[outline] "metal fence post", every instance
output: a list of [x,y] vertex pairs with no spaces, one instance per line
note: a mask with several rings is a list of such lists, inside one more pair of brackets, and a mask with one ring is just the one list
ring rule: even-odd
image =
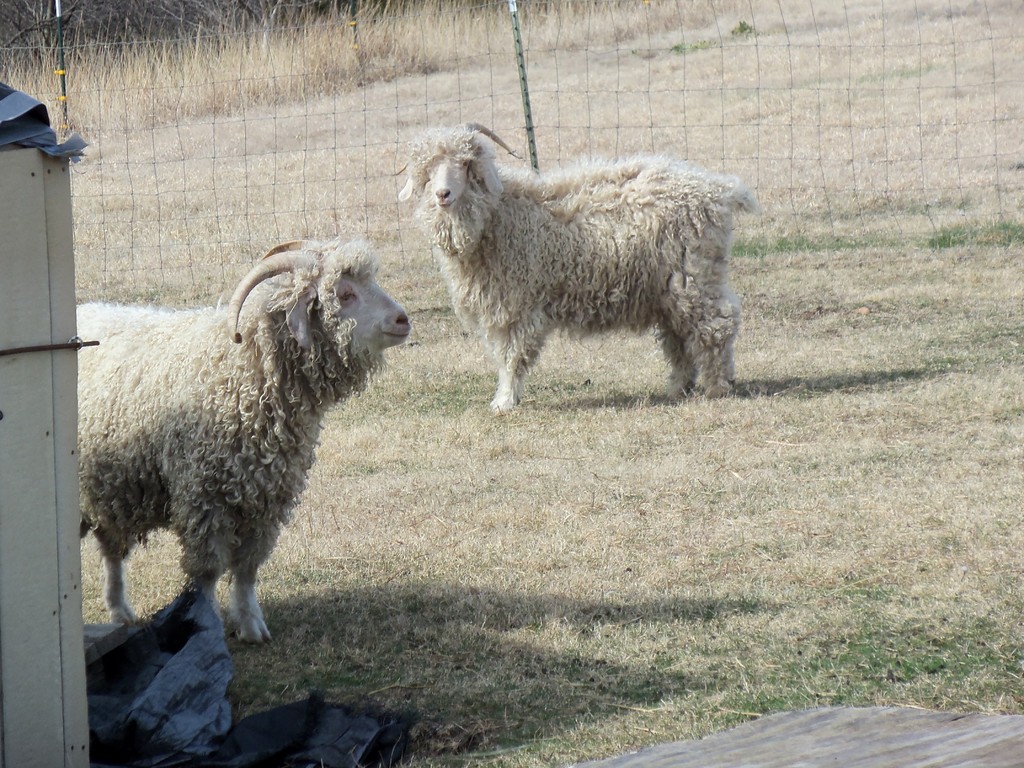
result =
[[60,92],[59,100],[61,104],[62,110],[63,123],[61,127],[62,131],[68,131],[69,125],[66,84],[66,73],[63,28],[63,20],[61,0],[55,0],[56,27],[58,51],[58,67],[55,71],[59,78],[60,84]]
[[509,11],[511,16],[517,63],[519,73],[528,145],[531,163],[534,170],[539,170],[533,121],[530,103],[525,62],[517,6],[517,0],[508,0]]

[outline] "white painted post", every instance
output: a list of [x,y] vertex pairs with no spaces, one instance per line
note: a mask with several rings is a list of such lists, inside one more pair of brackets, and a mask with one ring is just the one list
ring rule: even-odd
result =
[[28,347],[68,344],[76,334],[69,161],[50,157],[33,148],[0,150],[0,768],[82,768],[88,765],[88,727],[81,596],[77,461],[77,352],[73,349],[18,351]]

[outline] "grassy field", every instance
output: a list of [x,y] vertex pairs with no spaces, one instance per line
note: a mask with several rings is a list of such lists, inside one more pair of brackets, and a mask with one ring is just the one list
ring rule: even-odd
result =
[[[736,259],[736,286],[746,301],[747,325],[738,350],[739,394],[727,400],[666,403],[660,395],[664,370],[652,338],[615,337],[552,343],[518,414],[494,419],[487,408],[494,378],[473,339],[462,336],[440,297],[411,299],[417,341],[392,352],[390,369],[377,385],[331,417],[310,485],[297,515],[263,573],[261,594],[276,641],[260,649],[231,644],[237,669],[232,694],[242,715],[322,689],[333,699],[419,713],[412,764],[492,758],[498,766],[548,765],[704,734],[763,713],[828,704],[890,704],[989,712],[1024,712],[1021,509],[1024,500],[1024,314],[1017,248],[966,246],[944,249],[910,248],[896,260],[889,249],[781,252]],[[140,606],[155,610],[179,587],[175,542],[164,536],[133,559],[133,583]],[[101,621],[97,561],[86,546],[86,615]]]
[[[665,366],[652,336],[612,335],[550,342],[518,412],[498,419],[487,408],[496,382],[479,342],[460,329],[424,241],[395,199],[404,140],[423,123],[480,118],[517,139],[515,70],[446,72],[443,57],[404,75],[303,97],[283,87],[249,105],[233,91],[220,118],[199,105],[167,108],[164,91],[117,107],[152,107],[144,115],[94,118],[80,126],[94,148],[74,176],[80,296],[189,303],[215,299],[263,249],[294,236],[367,231],[386,256],[379,282],[407,307],[415,327],[411,344],[390,351],[388,369],[365,394],[331,414],[303,503],[262,573],[260,593],[275,642],[256,648],[230,641],[237,674],[230,691],[239,717],[322,690],[330,700],[416,714],[410,765],[551,766],[702,735],[772,712],[824,705],[894,704],[952,710],[1023,713],[1024,501],[1024,155],[1007,160],[1006,147],[1024,147],[1024,103],[1005,94],[1024,77],[1024,37],[983,42],[982,25],[1012,30],[1013,3],[989,1],[989,21],[928,1],[875,16],[867,0],[837,8],[792,4],[781,27],[770,4],[735,3],[719,16],[686,18],[655,2],[634,25],[602,27],[600,56],[579,49],[569,21],[536,28],[530,69],[537,115],[559,125],[540,133],[541,156],[553,164],[583,153],[658,148],[740,175],[755,188],[766,212],[740,222],[732,278],[744,310],[734,398],[665,401]],[[134,556],[129,571],[135,605],[144,614],[164,606],[182,586],[175,540],[162,534]],[[103,621],[99,560],[90,542],[83,544],[85,618]],[[635,129],[632,101],[645,88],[647,130]],[[759,88],[727,86],[750,63]],[[417,103],[425,81],[435,93],[468,98]],[[846,35],[859,42],[842,56],[826,45]],[[748,35],[735,11],[757,7]],[[686,91],[662,87],[685,73]],[[594,92],[580,103],[577,82]]]

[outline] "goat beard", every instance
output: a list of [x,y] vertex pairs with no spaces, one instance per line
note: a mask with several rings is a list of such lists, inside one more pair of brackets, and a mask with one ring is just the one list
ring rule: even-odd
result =
[[289,399],[297,407],[314,411],[329,407],[365,390],[372,376],[384,366],[384,353],[353,349],[351,321],[340,321],[333,317],[327,317],[327,329],[318,325],[311,329],[312,343],[308,350],[289,349],[283,352],[273,345],[263,352],[264,365],[276,366],[280,376],[289,382]]
[[428,204],[420,208],[419,216],[427,231],[433,245],[448,255],[454,257],[460,257],[475,250],[482,237],[492,211],[481,201],[465,197],[452,209],[442,209],[435,205]]

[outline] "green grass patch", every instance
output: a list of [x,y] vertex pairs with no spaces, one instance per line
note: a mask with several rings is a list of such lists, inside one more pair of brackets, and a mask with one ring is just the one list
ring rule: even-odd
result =
[[926,245],[933,249],[940,249],[969,246],[986,246],[1007,247],[1024,245],[1024,222],[1000,222],[989,225],[977,225],[967,224],[942,228],[929,238]]
[[[894,248],[906,249],[911,244],[904,238],[887,237],[879,234],[873,234],[860,238],[821,236],[809,236],[801,234],[788,234],[775,237],[738,238],[733,245],[733,254],[743,257],[762,258],[779,253],[851,251],[865,248],[890,246]],[[1024,222],[999,222],[990,224],[967,224],[943,227],[927,238],[916,240],[919,244],[934,250],[964,247],[1015,247],[1024,246]]]
[[748,37],[756,34],[755,29],[753,25],[743,20],[742,20],[732,29],[730,34],[734,37]]
[[1005,674],[1008,670],[988,639],[999,633],[999,626],[991,619],[974,617],[968,618],[957,628],[951,620],[939,617],[930,621],[908,622],[894,626],[865,627],[851,638],[824,650],[820,670],[843,681],[844,695],[850,696],[855,704],[861,694],[887,691],[895,684],[914,684],[927,677],[946,676],[954,683],[968,679],[975,668],[1000,669]]
[[703,40],[693,43],[681,43],[671,47],[671,52],[682,55],[699,51],[707,50],[713,47],[713,43],[708,40]]
[[749,687],[749,692],[736,684],[721,686],[725,692],[723,710],[738,715],[764,714],[820,706],[866,706],[911,700],[924,707],[941,708],[952,695],[967,698],[987,692],[1019,688],[1019,670],[1014,666],[1012,641],[1004,624],[995,619],[973,616],[899,619],[870,609],[872,603],[858,601],[862,623],[856,627],[836,627],[828,634],[807,642],[798,641],[760,666],[746,665],[742,675]]
[[877,244],[872,237],[872,243],[846,238],[824,237],[811,237],[798,235],[785,235],[775,238],[750,238],[738,239],[733,246],[732,253],[738,257],[761,258],[780,253],[834,251],[847,251],[863,248],[870,244]]

